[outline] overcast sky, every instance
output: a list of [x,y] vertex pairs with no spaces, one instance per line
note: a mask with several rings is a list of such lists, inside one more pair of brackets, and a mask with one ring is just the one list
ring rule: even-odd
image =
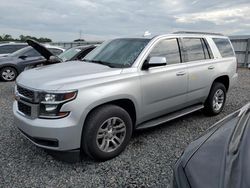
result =
[[220,32],[230,35],[246,34],[250,34],[250,0],[154,0],[57,0],[0,0],[0,34],[8,33],[17,38],[21,34],[41,37],[48,37],[55,41],[71,41],[79,37],[79,31],[82,30],[82,37],[89,40],[98,39],[103,39],[122,36],[137,36],[141,35],[147,30],[154,34],[167,33],[179,30],[194,30]]

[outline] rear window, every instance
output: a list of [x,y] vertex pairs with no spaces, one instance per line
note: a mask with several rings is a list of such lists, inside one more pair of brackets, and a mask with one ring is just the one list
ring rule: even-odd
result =
[[234,53],[234,52],[230,43],[228,39],[220,38],[213,38],[213,40],[215,43],[222,57],[230,57],[235,56]]

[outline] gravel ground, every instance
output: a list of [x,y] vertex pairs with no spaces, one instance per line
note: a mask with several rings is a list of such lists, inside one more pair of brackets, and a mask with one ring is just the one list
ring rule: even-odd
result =
[[246,69],[239,69],[239,81],[237,85],[229,94],[226,106],[224,110],[219,116],[213,117],[206,117],[200,111],[186,116],[157,127],[141,131],[136,132],[129,145],[125,151],[118,157],[109,161],[100,163],[95,162],[85,157],[81,162],[71,164],[59,161],[55,159],[42,149],[38,148],[22,137],[13,123],[12,107],[14,83],[6,83],[0,82],[0,180],[0,187],[166,187],[170,183],[173,165],[184,149],[187,145],[201,134],[214,123],[228,114],[234,111],[250,101],[250,71]]

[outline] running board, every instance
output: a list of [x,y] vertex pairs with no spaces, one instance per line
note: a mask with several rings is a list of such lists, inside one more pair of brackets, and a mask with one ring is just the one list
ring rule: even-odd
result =
[[201,109],[204,108],[204,105],[200,104],[198,105],[192,106],[175,112],[168,114],[152,120],[150,120],[138,125],[136,129],[138,130],[153,127],[162,124],[175,119],[180,117],[191,113]]

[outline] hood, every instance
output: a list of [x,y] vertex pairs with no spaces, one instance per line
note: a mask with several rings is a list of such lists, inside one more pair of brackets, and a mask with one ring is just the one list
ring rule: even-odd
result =
[[30,39],[29,39],[25,42],[29,43],[27,44],[32,47],[44,57],[48,60],[49,60],[52,55],[53,57],[53,54],[43,45],[39,43],[34,40]]
[[62,63],[41,67],[25,71],[19,75],[16,81],[18,85],[19,84],[32,89],[47,90],[58,90],[64,86],[68,86],[67,89],[77,89],[79,88],[70,88],[77,85],[75,84],[79,83],[79,87],[84,87],[85,80],[89,85],[94,79],[99,79],[103,80],[104,76],[105,77],[121,74],[122,69],[110,68],[110,67],[98,64],[79,61],[72,61],[68,62]]

